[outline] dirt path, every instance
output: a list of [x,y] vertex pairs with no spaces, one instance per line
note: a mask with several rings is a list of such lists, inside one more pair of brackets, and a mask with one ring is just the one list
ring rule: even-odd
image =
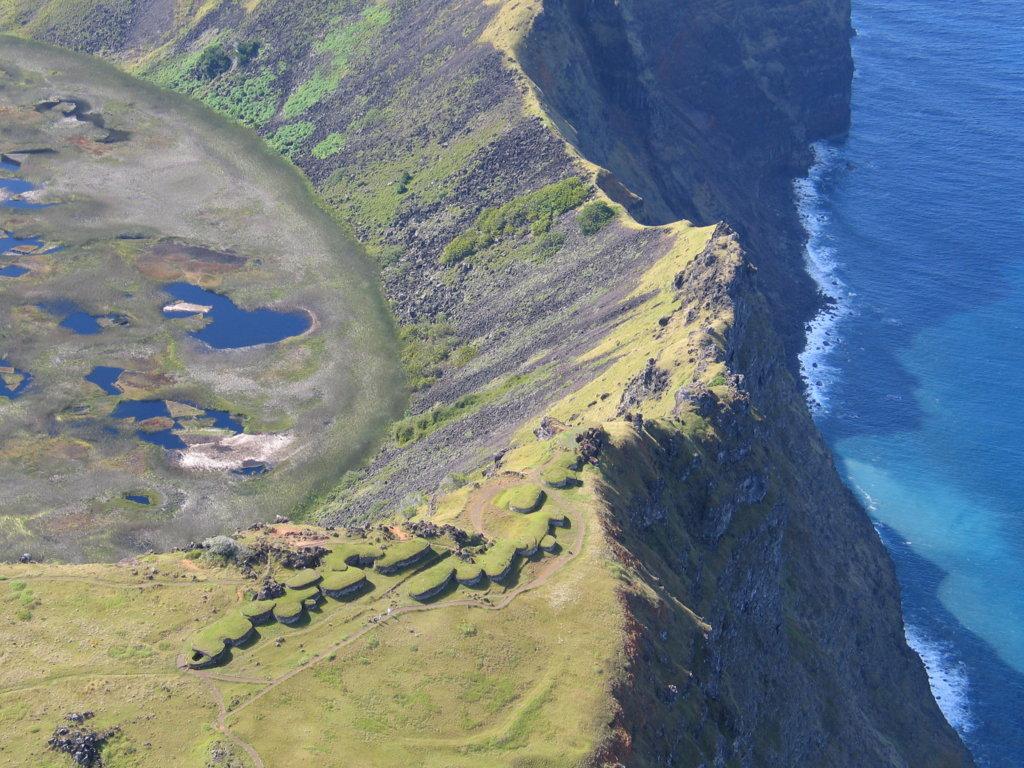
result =
[[[372,617],[368,623],[311,659],[307,663],[271,680],[225,675],[208,670],[189,670],[182,655],[178,659],[179,669],[184,673],[199,677],[213,694],[219,709],[215,727],[247,753],[257,768],[265,768],[263,761],[253,746],[231,731],[227,723],[227,711],[222,693],[216,682],[246,683],[266,686],[231,711],[235,714],[246,708],[284,683],[359,640],[372,631],[404,615],[458,607],[497,611],[505,608],[521,595],[540,588],[578,556],[584,544],[586,529],[582,515],[568,514],[574,535],[571,546],[564,548],[564,554],[546,561],[531,580],[515,587],[505,593],[495,603],[486,603],[481,599],[462,599],[423,605],[406,605]],[[509,475],[507,483],[499,483],[470,501],[469,515],[475,530],[483,533],[482,512],[497,493],[522,478]]]
[[218,711],[217,718],[214,724],[215,729],[221,733],[246,752],[252,761],[255,768],[265,768],[265,764],[256,749],[250,744],[239,737],[231,731],[226,722],[228,712],[224,700],[223,693],[211,679],[200,676],[200,678],[211,693],[216,703]]

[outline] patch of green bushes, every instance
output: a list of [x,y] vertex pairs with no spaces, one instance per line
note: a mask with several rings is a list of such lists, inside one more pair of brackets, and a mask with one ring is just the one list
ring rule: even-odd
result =
[[399,330],[399,338],[401,345],[401,359],[412,389],[419,390],[431,385],[441,375],[441,366],[458,346],[458,339],[452,326],[445,322],[405,324]]
[[306,112],[338,87],[339,79],[332,75],[316,72],[308,79],[299,85],[289,96],[282,109],[282,115],[288,119],[296,117]]
[[344,133],[332,132],[314,146],[310,153],[317,159],[323,160],[333,156],[341,152],[344,148],[346,144],[346,137]]
[[236,45],[236,49],[238,56],[238,64],[241,68],[247,66],[251,61],[257,57],[261,49],[261,43],[257,40],[249,40],[247,41],[241,41]]
[[292,159],[315,129],[313,123],[306,121],[282,125],[278,130],[266,139],[275,150]]
[[369,52],[374,39],[392,20],[391,10],[388,6],[381,4],[368,6],[363,11],[359,19],[338,29],[331,30],[316,46],[315,50],[319,53],[328,53],[331,57],[331,64],[337,70],[344,73],[355,59]]
[[590,189],[581,178],[573,176],[546,186],[515,199],[499,207],[488,208],[481,212],[470,229],[454,238],[442,252],[441,263],[447,265],[458,263],[504,238],[521,233],[529,225],[534,235],[538,236],[548,231],[554,219],[582,204],[590,194]]
[[260,128],[274,117],[280,97],[280,92],[276,85],[277,76],[270,68],[264,67],[257,73],[234,73],[211,84],[209,92],[201,97],[207,105],[253,128]]
[[582,234],[589,236],[595,234],[616,217],[616,211],[604,201],[596,200],[585,205],[580,211],[577,218]]
[[490,400],[485,392],[474,392],[462,396],[450,405],[436,404],[425,412],[407,417],[396,423],[393,428],[394,439],[399,446],[408,445],[426,437],[446,424],[473,413]]

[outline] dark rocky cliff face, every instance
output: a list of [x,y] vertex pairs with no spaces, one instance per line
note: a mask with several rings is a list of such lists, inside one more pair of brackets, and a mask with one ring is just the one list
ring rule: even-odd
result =
[[852,68],[849,0],[714,1],[556,0],[547,3],[520,54],[524,67],[540,89],[546,105],[562,119],[563,133],[590,159],[609,170],[619,185],[609,179],[604,187],[644,223],[662,223],[683,217],[704,224],[726,219],[739,231],[752,261],[762,269],[762,287],[768,296],[790,357],[802,344],[802,324],[817,307],[816,290],[802,268],[802,234],[792,201],[791,181],[810,163],[810,141],[846,131],[848,125]]
[[923,665],[905,643],[897,584],[891,563],[867,516],[839,478],[788,371],[756,276],[733,233],[722,226],[709,258],[696,260],[680,278],[683,311],[716,309],[734,317],[722,347],[703,343],[697,354],[704,365],[723,361],[733,373],[727,389],[680,391],[675,400],[695,402],[712,429],[694,432],[651,423],[631,441],[608,449],[599,460],[607,489],[607,527],[644,588],[625,592],[632,624],[630,681],[619,689],[618,740],[606,757],[628,766],[968,766],[972,761],[931,697]]

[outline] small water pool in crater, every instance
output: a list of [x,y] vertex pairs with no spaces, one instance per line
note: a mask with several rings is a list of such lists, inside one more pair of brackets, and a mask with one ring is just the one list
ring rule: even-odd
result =
[[44,244],[41,239],[30,237],[24,238],[16,236],[12,233],[4,230],[0,230],[0,253],[5,255],[12,253],[16,254],[21,251],[28,252],[32,252],[42,248]]
[[52,203],[39,203],[24,199],[23,195],[36,189],[35,185],[23,179],[7,177],[0,177],[0,206],[18,210],[31,210],[49,207]]
[[31,383],[32,377],[29,372],[14,367],[6,359],[0,359],[0,396],[12,400],[22,395]]
[[127,326],[130,322],[126,316],[118,313],[109,313],[94,315],[84,311],[73,302],[68,300],[60,299],[39,303],[38,307],[55,316],[64,316],[58,325],[79,335],[95,335],[100,333],[106,328],[113,326]]
[[16,278],[22,276],[32,271],[27,268],[16,264],[12,264],[0,268],[0,277]]
[[116,384],[117,380],[124,371],[123,368],[108,366],[95,366],[90,373],[85,376],[85,380],[98,386],[107,394],[114,395],[118,395],[123,392]]
[[123,497],[127,500],[137,504],[147,506],[151,504],[151,500],[149,496],[143,494],[129,493],[125,493]]
[[192,306],[183,307],[172,305],[164,308],[164,317],[177,318],[205,315],[209,321],[204,327],[189,334],[216,349],[230,349],[274,343],[304,333],[311,327],[312,317],[307,311],[282,311],[265,308],[250,310],[241,309],[228,297],[186,282],[173,282],[163,286],[163,290],[179,302]]
[[[187,429],[192,421],[198,426],[229,431],[239,435],[243,430],[243,425],[227,411],[207,408],[183,401],[173,403],[176,413],[173,414],[167,400],[121,400],[110,414],[113,419],[132,419],[138,426],[136,436],[143,441],[158,445],[169,450],[183,450],[188,447],[179,434]],[[181,413],[188,410],[193,413]]]

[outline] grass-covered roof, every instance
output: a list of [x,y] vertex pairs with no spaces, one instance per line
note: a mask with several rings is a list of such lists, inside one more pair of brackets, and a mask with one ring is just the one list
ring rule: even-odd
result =
[[252,625],[249,619],[239,613],[230,613],[199,632],[193,638],[191,642],[192,649],[210,657],[215,657],[223,651],[226,644],[240,641],[252,630]]
[[496,504],[511,511],[523,513],[528,513],[536,511],[543,505],[547,495],[540,486],[534,483],[524,483],[507,489],[497,496]]
[[304,569],[291,573],[284,582],[285,586],[291,589],[302,589],[318,583],[322,578],[320,573],[313,569]]
[[426,555],[430,547],[429,542],[418,538],[413,538],[402,541],[394,542],[388,545],[382,558],[376,562],[376,568],[385,570],[392,568]]
[[320,585],[321,590],[333,592],[342,591],[352,587],[366,580],[365,572],[358,568],[350,567],[343,571],[333,571],[326,574]]
[[408,584],[408,594],[414,598],[431,593],[444,587],[453,577],[456,569],[447,559],[434,565],[413,577]]

